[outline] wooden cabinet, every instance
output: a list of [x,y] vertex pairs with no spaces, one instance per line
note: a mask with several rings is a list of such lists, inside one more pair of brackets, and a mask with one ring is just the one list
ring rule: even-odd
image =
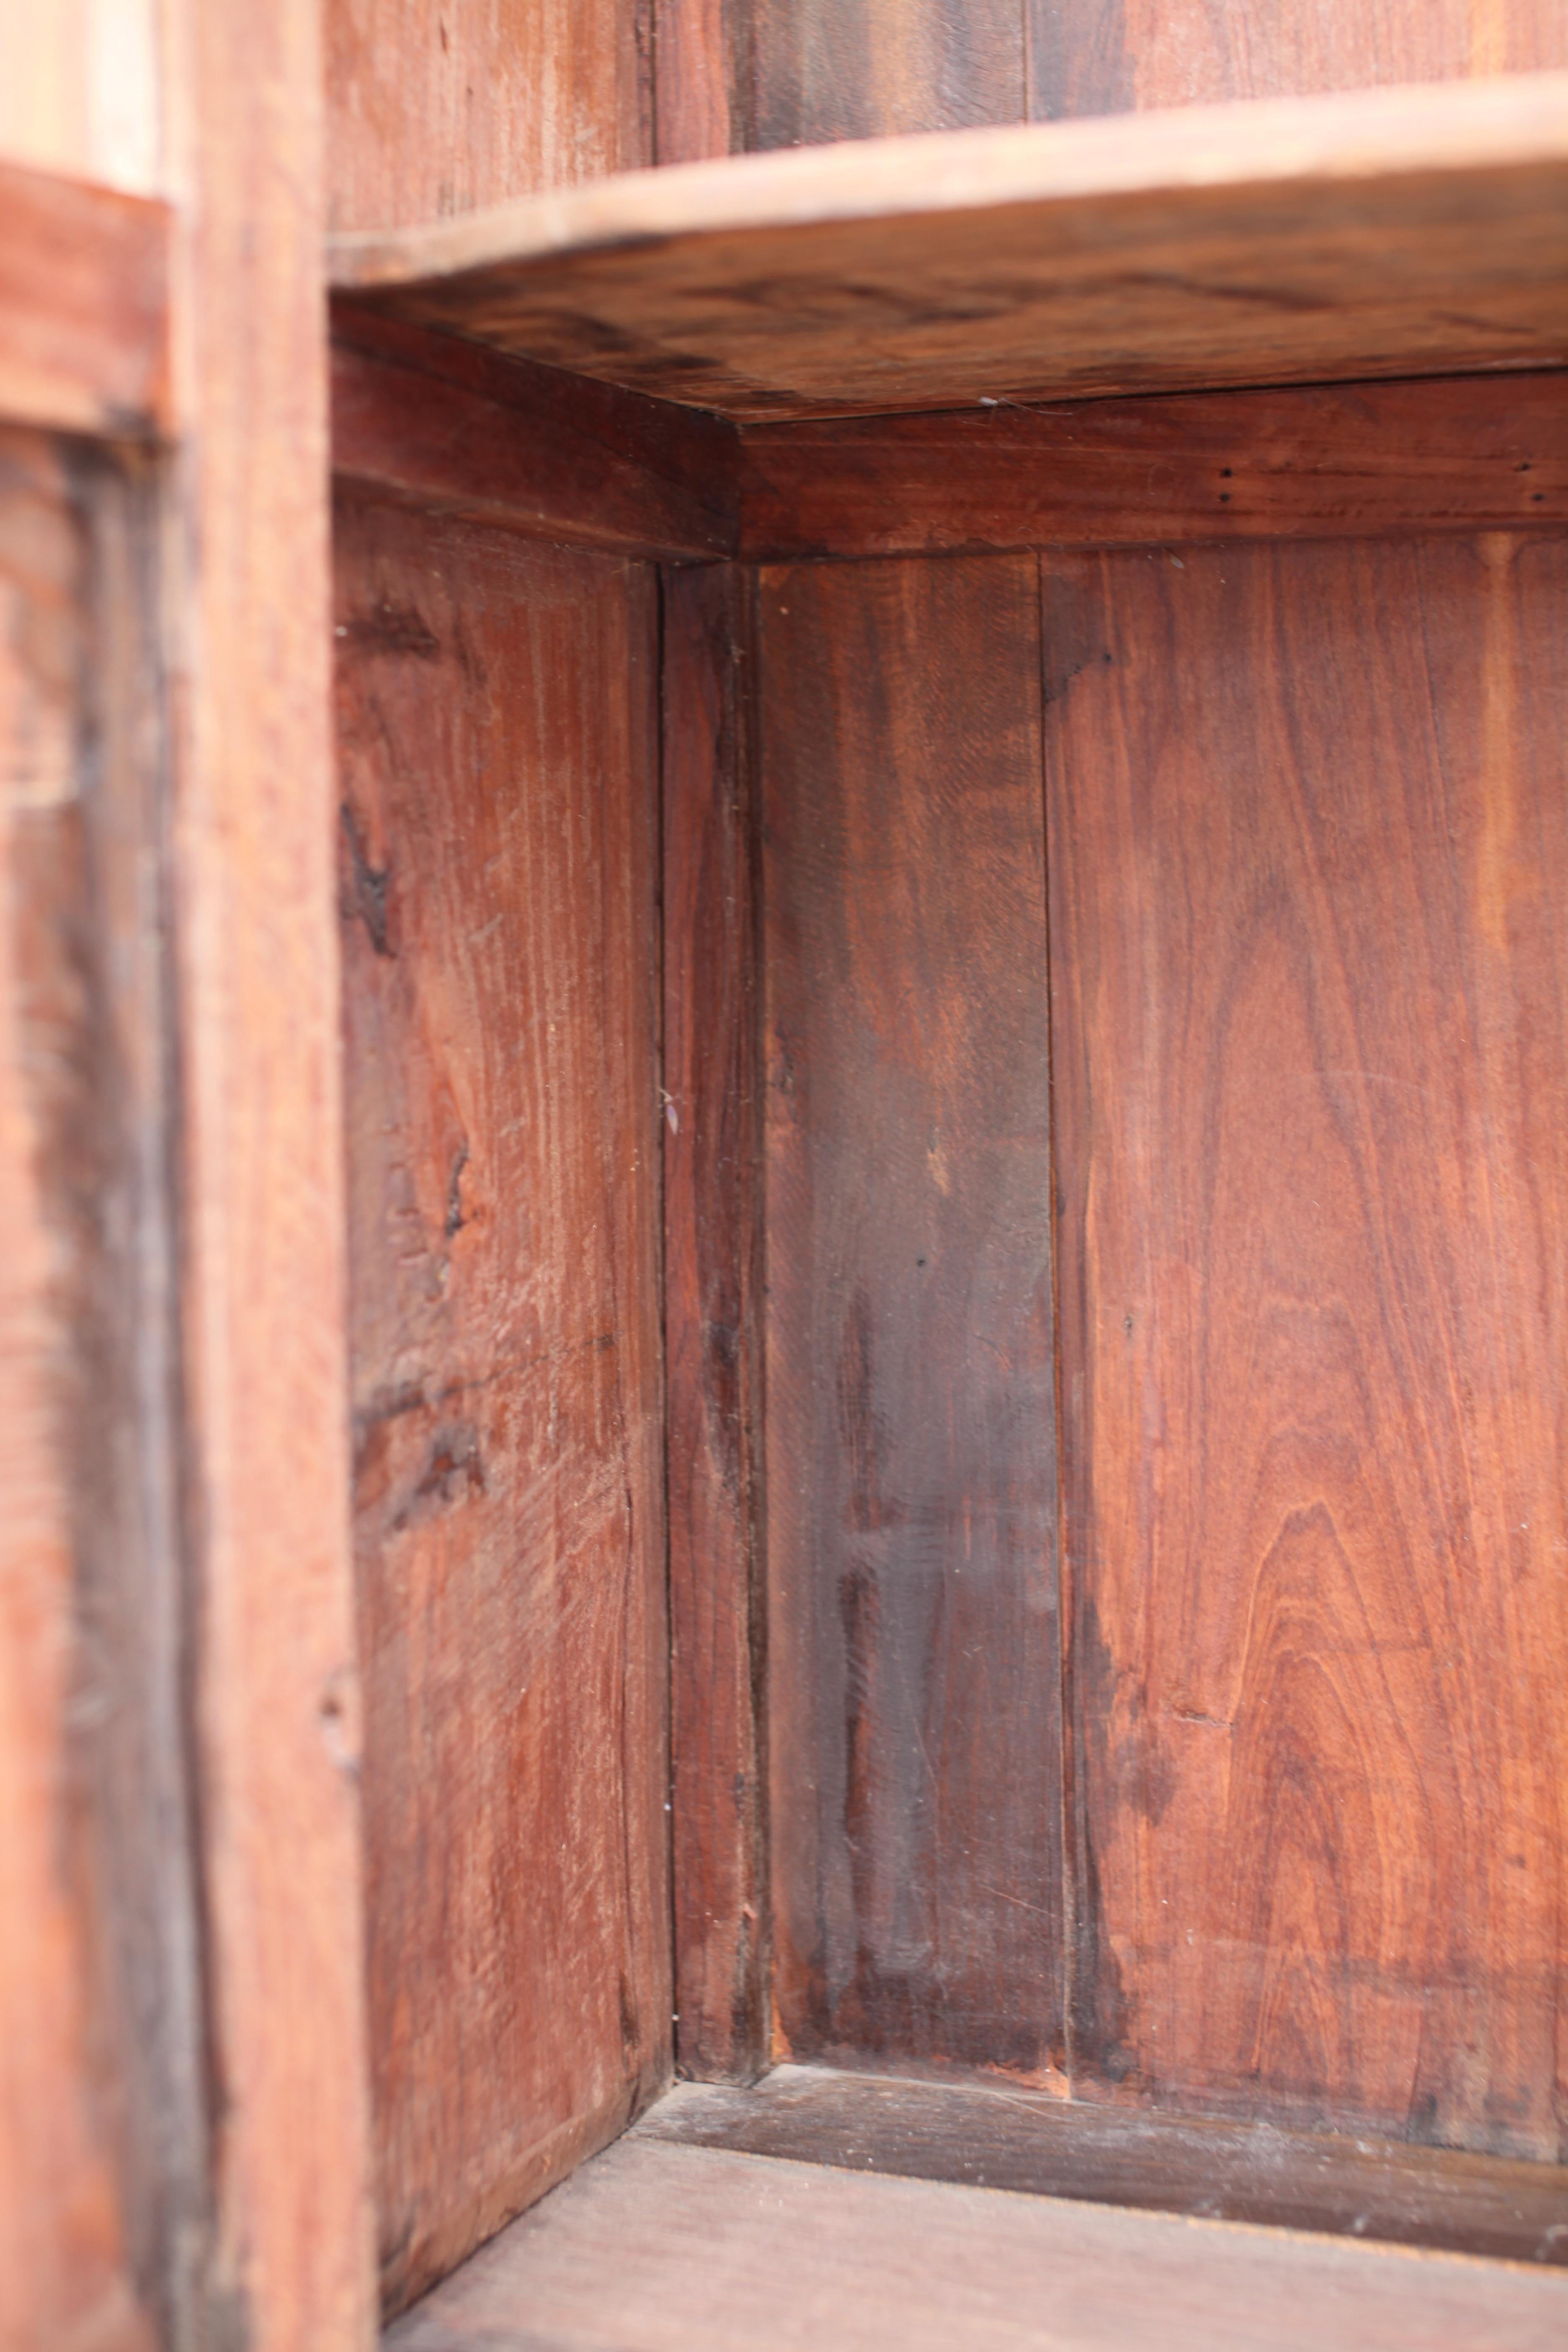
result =
[[1568,56],[1548,9],[1231,12],[601,0],[510,9],[202,9],[161,51],[160,161],[135,194],[62,144],[2,169],[0,572],[7,584],[6,1435],[16,1496],[0,1633],[9,1882],[0,2180],[18,2221],[4,2342],[363,2347],[376,2295],[401,2346],[1124,2343],[1549,2345],[1568,2324],[1567,1217]]

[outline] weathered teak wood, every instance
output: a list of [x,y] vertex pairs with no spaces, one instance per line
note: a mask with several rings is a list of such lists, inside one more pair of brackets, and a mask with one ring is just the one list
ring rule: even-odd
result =
[[767,1200],[767,1496],[774,2001],[784,2046],[995,2064],[1037,2081],[1059,2066],[1062,1948],[1045,890],[1040,801],[1040,658],[1033,558],[771,568],[761,576],[757,650],[763,849]]
[[1450,2250],[1515,2261],[1568,2265],[1568,2168],[1289,2128],[1260,2120],[1234,2122],[1117,2109],[1005,2086],[879,2076],[783,2064],[752,2088],[679,2084],[637,2126],[637,2137],[972,2186]]
[[849,8],[840,0],[744,0],[744,76],[737,76],[736,107],[742,136],[732,143],[749,151],[1020,122],[1026,118],[1025,21],[1014,0],[859,0]]
[[665,1312],[667,1457],[671,1620],[673,1896],[678,2060],[700,2077],[752,2079],[766,2062],[770,2024],[764,1809],[765,1622],[762,1579],[761,1105],[751,578],[730,566],[668,571],[663,582],[662,709]]
[[23,2348],[84,2344],[146,2352],[175,2301],[164,2266],[200,2226],[205,2189],[199,2022],[191,1997],[196,1925],[178,1673],[181,1568],[175,1522],[168,1080],[160,832],[163,812],[146,488],[82,447],[0,429],[0,2342]]
[[1029,114],[1037,120],[1404,83],[1527,71],[1565,63],[1565,30],[1556,0],[1505,0],[1505,5],[1477,11],[1467,0],[1427,0],[1387,9],[1342,5],[1282,6],[1278,0],[1228,0],[1222,9],[1172,8],[1157,0],[1026,0],[1030,57]]
[[322,0],[330,123],[328,201],[336,227],[377,227],[486,206],[531,189],[589,181],[652,163],[648,0]]
[[737,530],[739,435],[727,422],[581,377],[500,357],[448,334],[437,334],[342,304],[336,316],[332,357],[332,465],[338,479],[422,508],[493,522],[555,541],[617,553],[710,561],[733,552]]
[[1491,529],[1561,529],[1568,511],[1568,374],[1553,372],[1174,395],[766,425],[739,430],[726,420],[528,362],[342,304],[333,357],[333,470],[368,492],[555,541],[691,562],[738,552],[748,562],[1314,536],[1409,536]]
[[658,1270],[655,587],[650,568],[383,505],[343,504],[336,534],[356,1527],[366,1719],[365,1804],[381,2251],[387,2299],[403,2303],[617,2130],[667,2080],[670,2063],[665,1626]]
[[1129,2346],[1158,2344],[1163,2352],[1559,2352],[1568,2312],[1568,2284],[1560,2273],[1047,2200],[633,2139],[602,2156],[390,2331],[387,2352],[1126,2352]]
[[744,418],[951,404],[984,399],[1559,364],[1568,356],[1568,75],[1148,114],[1133,138],[1114,120],[884,142],[681,167],[535,198],[416,231],[339,236],[331,247],[333,277],[406,317],[449,327],[516,353]]
[[1568,1958],[1560,1895],[1568,1767],[1568,1410],[1562,1370],[1568,1318],[1568,1000],[1560,924],[1568,882],[1568,781],[1560,719],[1568,640],[1568,541],[1492,534],[1474,541],[1291,545],[1047,559],[1044,570],[1061,1320],[1065,1571],[1070,1586],[1068,1751],[1075,1780],[1073,2085],[1086,2095],[1321,2123],[1552,2160],[1562,2147]]
[[205,1922],[205,2036],[215,2136],[208,2310],[192,2339],[243,2341],[259,2352],[350,2352],[368,2340],[373,2306],[356,1672],[349,1528],[341,1037],[336,944],[325,344],[320,267],[322,112],[317,0],[181,0],[164,21],[171,177],[183,192],[175,271],[174,426],[182,438],[171,518],[170,657],[175,671],[173,838],[177,997],[185,1488],[194,1551],[184,1669],[191,1690]]
[[169,414],[168,270],[172,215],[161,203],[0,160],[0,418],[70,432],[142,438],[167,425]]
[[741,551],[750,560],[1319,536],[1392,537],[1542,525],[1560,531],[1568,517],[1568,374],[1557,373],[1211,394],[759,426],[743,431],[739,475]]

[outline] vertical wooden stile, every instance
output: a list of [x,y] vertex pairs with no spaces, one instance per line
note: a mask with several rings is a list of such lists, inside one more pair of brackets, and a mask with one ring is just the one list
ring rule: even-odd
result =
[[760,1117],[755,860],[749,686],[751,574],[712,565],[664,572],[662,737],[667,1431],[671,1597],[673,1864],[679,2066],[699,2079],[752,2080],[767,2062],[768,2033],[762,1698],[764,1631],[761,1588]]
[[174,834],[178,1021],[181,1043],[184,1329],[194,1619],[190,1630],[205,1920],[216,2212],[208,2336],[225,2328],[257,2352],[358,2352],[373,2328],[358,1770],[359,1716],[349,1541],[344,1244],[328,583],[325,322],[321,297],[321,47],[318,0],[187,0],[169,24],[170,176],[181,214],[174,289],[174,404],[180,439],[169,542],[176,716]]

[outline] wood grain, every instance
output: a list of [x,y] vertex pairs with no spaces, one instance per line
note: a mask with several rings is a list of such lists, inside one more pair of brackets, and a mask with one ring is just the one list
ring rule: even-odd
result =
[[[119,1022],[134,1036],[142,961],[110,916],[88,744],[100,731],[109,787],[121,782],[130,709],[114,708],[119,664],[95,627],[91,499],[65,457],[39,436],[0,432],[0,2340],[24,2352],[56,2345],[149,2352],[155,2339],[154,2231],[137,2229],[157,2187],[125,2176],[126,2154],[148,2157],[139,2074],[155,2074],[159,2053],[137,2044],[134,1985],[120,1965],[133,1937],[118,1904],[116,1829],[145,1868],[160,1859],[137,1832],[142,1788],[111,1784],[147,1733],[135,1647],[114,1647],[126,1601],[141,1599],[149,1651],[167,1637],[165,1586],[142,1550],[139,1510],[168,1457],[136,1466],[133,1378],[123,1356],[129,1297],[115,1292],[115,1226],[144,1242],[125,1158],[128,1081],[108,1003],[111,970],[124,986]],[[172,1910],[162,1929],[172,1945],[192,1927],[166,1866],[157,1872]],[[144,1335],[153,1366],[169,1340],[168,1299]]]
[[1147,114],[1133,139],[1114,121],[859,142],[807,153],[745,156],[629,177],[400,236],[339,237],[331,248],[333,276],[406,316],[550,363],[748,419],[1053,396],[1559,365],[1568,357],[1568,306],[1560,258],[1568,235],[1568,77],[1543,76]]
[[670,571],[664,576],[662,651],[665,1318],[672,1672],[673,1885],[678,2058],[684,2074],[752,2080],[765,2063],[769,2032],[763,1703],[766,1650],[762,1575],[761,1102],[755,843],[750,707],[751,590],[746,577],[730,566]]
[[647,0],[326,0],[329,212],[334,228],[385,227],[465,213],[536,190],[567,185],[652,163]]
[[390,2333],[388,2352],[798,2352],[829,2343],[839,2352],[1114,2352],[1152,2342],[1175,2352],[1558,2352],[1568,2300],[1562,2274],[1131,2212],[714,2151],[627,2141],[597,2159],[538,2210],[507,2232]]
[[670,2061],[664,1561],[658,1308],[654,600],[647,569],[383,506],[344,505],[339,517],[338,582],[356,1528],[366,1721],[371,2000],[384,2293],[404,2302],[616,2132],[667,2080]]
[[214,2155],[211,2305],[195,2340],[276,2352],[357,2352],[370,2341],[374,2315],[348,1419],[327,520],[327,398],[321,284],[320,22],[315,0],[181,0],[165,17],[172,173],[184,192],[173,288],[175,426],[183,436],[165,537],[175,738],[172,856],[177,989],[184,1468],[193,1548],[185,1671],[194,1697]]
[[1560,531],[1568,517],[1568,375],[1547,373],[1173,396],[749,427],[743,435],[740,480],[742,551],[752,561],[1081,545],[1159,544],[1281,537],[1390,536],[1540,525]]
[[556,541],[622,553],[710,560],[734,551],[738,438],[733,425],[586,379],[505,359],[451,336],[433,334],[342,306],[336,320],[332,356],[332,464],[338,479],[425,508],[470,517]]
[[741,101],[748,70],[750,0],[652,0],[655,131],[653,162],[663,166],[723,156],[744,146]]
[[634,2127],[638,2137],[918,2179],[1354,2237],[1375,2242],[1447,2248],[1497,2259],[1568,2265],[1568,2168],[1406,2146],[1344,2135],[1286,2130],[1276,2125],[1143,2113],[1007,2087],[892,2077],[784,2064],[752,2086],[679,2084]]
[[1568,1637],[1563,1114],[1568,1017],[1557,918],[1568,876],[1562,731],[1564,544],[1491,534],[1473,542],[1227,549],[1047,562],[1045,612],[1058,1158],[1066,1554],[1070,1582],[1076,1904],[1073,2083],[1086,2094],[1384,2130],[1422,2142],[1553,2159],[1563,2150],[1563,1812],[1568,1716],[1555,1664]]
[[762,574],[758,680],[764,824],[769,1643],[775,2000],[784,2045],[990,2064],[1034,2080],[1058,2063],[1061,1938],[1047,1027],[1037,618],[1032,562],[995,560],[769,569]]
[[1301,0],[1234,0],[1221,10],[1182,0],[1173,6],[1150,0],[1027,0],[1030,119],[1111,114],[1122,110],[1332,91],[1382,84],[1416,83],[1562,67],[1568,59],[1568,38],[1560,13],[1542,0],[1423,0],[1420,5],[1367,9]]
[[167,278],[170,222],[167,208],[157,203],[0,160],[0,418],[74,432],[146,438],[168,423]]
[[745,149],[763,150],[1020,121],[1026,115],[1024,24],[1014,0],[748,0],[743,78],[738,94]]

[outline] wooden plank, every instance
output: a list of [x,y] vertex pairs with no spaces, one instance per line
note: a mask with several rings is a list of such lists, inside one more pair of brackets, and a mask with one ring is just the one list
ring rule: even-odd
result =
[[795,2352],[830,2343],[837,2352],[1120,2352],[1145,2341],[1184,2352],[1559,2352],[1568,2301],[1561,2273],[1100,2208],[709,2150],[628,2141],[607,2153],[462,2270],[389,2334],[389,2352]]
[[729,566],[667,572],[662,602],[665,1326],[672,1665],[673,1847],[677,2051],[683,2073],[752,2080],[765,2062],[769,2032],[762,1719],[765,1629],[761,1583],[761,1148],[755,856],[748,698],[742,663],[750,652],[751,596],[745,577]]
[[0,160],[0,419],[81,433],[145,438],[168,422],[167,277],[170,216],[164,205]]
[[330,124],[329,215],[336,228],[380,228],[459,214],[538,190],[588,181],[653,162],[646,0],[326,0],[324,14]]
[[638,2137],[1009,2191],[1458,2251],[1497,2259],[1568,2265],[1568,2168],[1340,2136],[1128,2110],[989,2085],[886,2077],[784,2064],[752,2088],[679,2084],[635,2127]]
[[736,158],[624,178],[400,235],[342,236],[331,247],[333,277],[405,316],[459,331],[512,352],[747,419],[1052,396],[1562,364],[1568,354],[1568,76],[1545,74],[1496,81],[1147,114],[1131,139],[1120,122],[1072,122]]
[[1102,401],[1040,410],[1011,406],[884,419],[849,419],[752,427],[742,435],[741,544],[750,561],[847,556],[1289,537],[1380,536],[1540,525],[1560,530],[1568,516],[1568,375],[1542,373]]
[[1020,121],[1026,115],[1024,26],[1016,0],[969,0],[960,8],[948,0],[865,0],[847,10],[838,0],[749,0],[746,17],[745,81],[738,94],[744,127],[743,146],[763,150]]
[[652,0],[655,134],[653,161],[661,167],[722,156],[744,146],[742,100],[748,58],[749,0]]
[[1563,1864],[1568,1717],[1557,1662],[1568,1639],[1568,1404],[1562,1378],[1568,1277],[1558,1239],[1568,1198],[1568,1011],[1558,916],[1568,877],[1561,700],[1568,571],[1563,542],[1491,535],[1474,542],[1292,546],[1060,559],[1045,567],[1063,1360],[1065,1558],[1070,1582],[1076,1902],[1073,2083],[1083,2094],[1326,2124],[1520,2157],[1557,2157],[1564,2095]]
[[1152,0],[1026,0],[1030,68],[1030,119],[1113,114],[1127,110],[1298,95],[1383,84],[1413,83],[1560,67],[1565,55],[1563,19],[1548,0],[1506,0],[1502,5],[1476,10],[1467,0],[1425,0],[1420,7],[1373,11],[1337,5],[1282,8],[1267,0],[1235,0],[1223,10],[1160,6]]
[[336,320],[332,360],[332,464],[339,480],[433,509],[607,552],[710,560],[734,551],[738,439],[733,425],[586,379],[503,359],[475,345],[343,308]]
[[255,2352],[346,2352],[369,2342],[374,2318],[354,1637],[349,1518],[342,1128],[327,545],[327,400],[321,283],[320,24],[316,0],[184,0],[165,16],[171,176],[184,191],[174,283],[174,423],[183,438],[166,533],[175,735],[173,845],[179,1054],[185,1498],[193,1529],[186,1684],[194,1695],[214,2158],[208,2311],[196,2341],[245,2343]]
[[658,1259],[655,604],[647,569],[393,508],[346,503],[339,518],[338,577],[356,1534],[364,1680],[371,1996],[384,2289],[394,2306],[417,2292],[622,2126],[667,2080],[670,2061],[664,1560]]
[[[132,1370],[124,1358],[126,1297],[114,1240],[151,1239],[124,1163],[135,1088],[117,1048],[143,1011],[144,961],[111,918],[117,873],[100,837],[102,793],[120,784],[138,694],[95,625],[90,489],[49,442],[8,429],[0,433],[0,2341],[19,2347],[89,2344],[117,2352],[152,2352],[153,2231],[140,2228],[152,2183],[125,2178],[124,2155],[147,2156],[142,2080],[157,2072],[122,1961],[134,1933],[119,1903],[127,1845],[173,1900],[161,1931],[174,1944],[192,1918],[137,1817],[140,1789],[111,1781],[149,1733],[134,1651],[107,1646],[137,1585],[149,1650],[166,1633],[167,1585],[140,1544],[140,1506],[170,1457],[137,1459]],[[146,1267],[144,1349],[155,1380],[170,1316]],[[87,750],[96,733],[106,755],[98,791]],[[109,1012],[110,973],[125,989],[114,1013]]]
[[769,1689],[775,2000],[784,2046],[984,2063],[1037,2081],[1059,2065],[1061,1935],[1047,1060],[1037,619],[1032,562],[990,557],[980,562],[779,568],[762,574],[759,652],[765,907]]

